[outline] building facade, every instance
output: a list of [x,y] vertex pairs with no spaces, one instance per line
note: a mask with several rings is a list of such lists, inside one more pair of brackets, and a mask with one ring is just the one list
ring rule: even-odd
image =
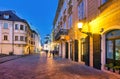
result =
[[[118,0],[59,0],[58,6],[56,14],[53,25],[54,25],[53,29],[54,33],[54,42],[55,40],[58,44],[59,46],[59,50],[60,56],[62,52],[62,57],[65,57],[74,61],[76,61],[84,63],[86,65],[99,69],[105,70],[105,65],[111,63],[115,66],[118,65],[119,65],[120,61],[119,56],[120,58],[120,51],[119,53],[120,47],[119,35],[120,23],[120,14],[120,9],[119,4],[120,6],[120,1]],[[82,22],[82,28],[78,28],[78,23]],[[67,32],[63,31],[64,30],[60,31],[62,27],[62,29],[67,29]],[[59,36],[58,38],[56,37]]]
[[9,53],[13,54],[18,55],[30,54],[32,51],[32,44],[34,47],[34,44],[30,42],[32,42],[32,40],[31,36],[32,32],[29,25],[25,20],[18,17],[15,13],[16,12],[14,12],[10,10],[11,11],[0,11],[0,50],[1,54],[11,54]]
[[48,34],[47,34],[44,39],[44,44],[43,49],[46,50],[50,51],[51,49],[51,36]]
[[33,40],[32,38],[33,42],[34,46],[33,45],[34,49],[34,53],[40,53],[41,47],[40,37],[38,33],[34,30],[32,31],[33,37],[32,35]]

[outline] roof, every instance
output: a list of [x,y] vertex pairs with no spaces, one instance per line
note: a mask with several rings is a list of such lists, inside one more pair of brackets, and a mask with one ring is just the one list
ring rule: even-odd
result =
[[[16,15],[15,11],[11,10],[6,10],[8,11],[0,11],[0,20],[4,20],[13,21],[23,22],[27,24],[29,27],[30,29],[30,26],[26,20],[21,18]],[[7,19],[4,18],[4,15],[9,15],[9,18]]]
[[[14,11],[10,10],[6,10],[8,11],[0,11],[0,20],[5,20],[12,21],[16,21],[25,22],[26,24],[26,20],[22,19],[16,15]],[[9,18],[7,19],[4,18],[4,15],[9,15]]]

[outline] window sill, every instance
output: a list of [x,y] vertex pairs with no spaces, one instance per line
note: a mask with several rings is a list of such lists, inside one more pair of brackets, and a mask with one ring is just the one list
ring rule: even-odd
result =
[[78,20],[81,22],[85,22],[86,21],[86,17],[83,18]]
[[7,41],[8,42],[10,40],[4,40],[2,41]]
[[9,30],[9,28],[1,28],[5,30]]

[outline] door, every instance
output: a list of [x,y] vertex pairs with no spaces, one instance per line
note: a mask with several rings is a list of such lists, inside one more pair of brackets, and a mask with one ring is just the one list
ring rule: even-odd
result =
[[64,57],[68,58],[68,42],[66,42],[66,55],[65,53],[66,56]]
[[106,49],[107,47],[106,54],[106,64],[112,63],[113,65],[120,66],[120,30],[113,30],[109,32],[106,34]]
[[75,56],[74,54],[75,58],[75,61],[78,61],[78,40],[75,40],[74,43],[74,48]]
[[93,67],[97,69],[101,69],[101,35],[99,34],[93,34]]
[[71,42],[70,44],[70,59],[73,60],[73,48],[71,47],[73,47]]
[[116,39],[115,42],[115,55],[114,53],[115,57],[114,55],[115,59],[114,65],[120,66],[120,39]]
[[88,35],[85,39],[85,42],[83,44],[83,60],[85,63],[85,64],[89,66],[89,57],[90,59],[89,54],[89,37]]
[[113,63],[113,65],[119,65],[120,67],[120,39],[113,39],[111,40],[107,40],[107,54],[106,58],[108,59],[106,61],[109,65],[109,63]]

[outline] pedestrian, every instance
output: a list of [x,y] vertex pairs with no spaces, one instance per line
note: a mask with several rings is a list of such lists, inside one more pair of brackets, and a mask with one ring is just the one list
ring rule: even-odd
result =
[[53,51],[51,49],[50,52],[49,57],[51,57]]
[[54,49],[52,53],[53,55],[53,59],[55,55],[55,53],[56,51]]
[[48,50],[46,50],[46,58],[48,55]]

